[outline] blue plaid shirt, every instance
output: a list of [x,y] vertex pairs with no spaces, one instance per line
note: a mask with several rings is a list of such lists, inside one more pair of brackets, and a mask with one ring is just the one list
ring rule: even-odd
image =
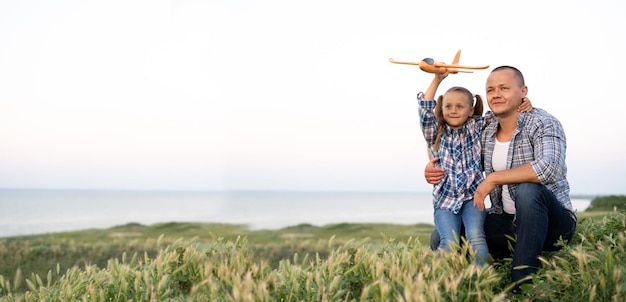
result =
[[431,155],[439,158],[439,165],[446,173],[439,183],[433,186],[433,204],[435,209],[446,209],[458,214],[464,202],[469,200],[473,200],[474,194],[478,186],[484,179],[481,157],[481,134],[486,125],[491,124],[496,120],[492,112],[487,112],[486,116],[468,119],[462,127],[455,130],[446,125],[446,131],[442,134],[439,148],[434,150],[437,132],[437,121],[434,112],[436,100],[423,100],[423,93],[418,93],[420,123],[422,131]]
[[[569,185],[566,177],[567,169],[565,161],[566,153],[566,137],[561,124],[556,118],[542,109],[535,108],[531,111],[526,113],[520,113],[518,117],[518,125],[511,139],[511,146],[508,151],[507,160],[507,169],[515,168],[529,162],[540,182],[554,194],[557,199],[570,214],[574,221],[578,221],[569,196]],[[484,163],[486,176],[493,171],[492,162],[493,152],[496,140],[497,123],[492,123],[486,127],[482,137],[482,144],[484,148]],[[490,198],[492,205],[489,212],[499,214],[503,212],[502,195],[502,186],[496,186],[496,190],[490,193]],[[511,197],[515,195],[516,185],[512,184],[508,186]]]

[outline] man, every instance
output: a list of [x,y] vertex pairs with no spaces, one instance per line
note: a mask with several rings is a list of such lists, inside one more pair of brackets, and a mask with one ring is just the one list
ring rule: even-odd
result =
[[[474,204],[483,211],[485,198],[488,194],[492,204],[485,221],[485,232],[490,253],[495,260],[511,256],[509,244],[513,246],[511,279],[516,284],[529,280],[524,278],[536,272],[540,264],[539,257],[543,251],[552,251],[560,249],[555,244],[559,239],[572,240],[578,220],[569,197],[569,186],[566,176],[567,169],[565,164],[566,140],[562,126],[557,119],[542,109],[534,108],[531,112],[521,113],[516,110],[528,92],[522,73],[516,68],[509,66],[500,66],[491,71],[486,84],[486,95],[489,108],[497,116],[498,122],[487,126],[482,135],[482,146],[483,162],[486,178],[479,186],[474,196]],[[443,170],[434,166],[435,158],[426,166],[425,175],[427,182],[435,185],[443,176]],[[437,235],[434,231],[432,240],[436,241]],[[517,240],[510,242],[509,236]]]

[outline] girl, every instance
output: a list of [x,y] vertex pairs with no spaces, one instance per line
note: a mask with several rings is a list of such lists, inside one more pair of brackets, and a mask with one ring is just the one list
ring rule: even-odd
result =
[[[458,244],[462,226],[465,230],[465,236],[471,247],[476,253],[475,263],[482,265],[488,264],[489,259],[488,249],[484,231],[484,223],[486,212],[479,210],[473,203],[473,197],[477,187],[484,179],[481,157],[481,134],[486,125],[497,120],[491,111],[483,117],[483,101],[479,95],[474,95],[464,87],[453,87],[449,89],[435,101],[434,96],[439,85],[449,74],[436,74],[425,93],[418,93],[420,122],[421,128],[428,146],[430,157],[439,157],[439,162],[446,174],[438,184],[434,185],[433,192],[434,218],[435,226],[441,238],[439,246],[440,250],[449,251],[454,244]],[[519,109],[521,111],[530,111],[532,107],[529,100],[525,99]]]

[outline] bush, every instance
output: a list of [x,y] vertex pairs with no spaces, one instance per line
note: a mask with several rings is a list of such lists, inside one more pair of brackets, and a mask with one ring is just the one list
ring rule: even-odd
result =
[[622,195],[611,195],[609,196],[597,197],[592,200],[589,207],[588,207],[587,211],[607,211],[622,210],[626,210],[626,196]]

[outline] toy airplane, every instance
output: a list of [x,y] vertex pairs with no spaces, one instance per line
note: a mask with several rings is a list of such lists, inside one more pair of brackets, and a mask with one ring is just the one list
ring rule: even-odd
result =
[[[455,74],[459,72],[470,73],[474,72],[472,70],[484,69],[489,68],[489,65],[483,66],[467,66],[457,65],[460,58],[461,50],[458,50],[451,65],[449,64],[438,62],[431,58],[426,58],[419,62],[412,62],[396,61],[390,57],[389,62],[397,64],[418,65],[420,68],[422,70],[429,73],[450,73]],[[469,69],[471,70],[464,70]]]

